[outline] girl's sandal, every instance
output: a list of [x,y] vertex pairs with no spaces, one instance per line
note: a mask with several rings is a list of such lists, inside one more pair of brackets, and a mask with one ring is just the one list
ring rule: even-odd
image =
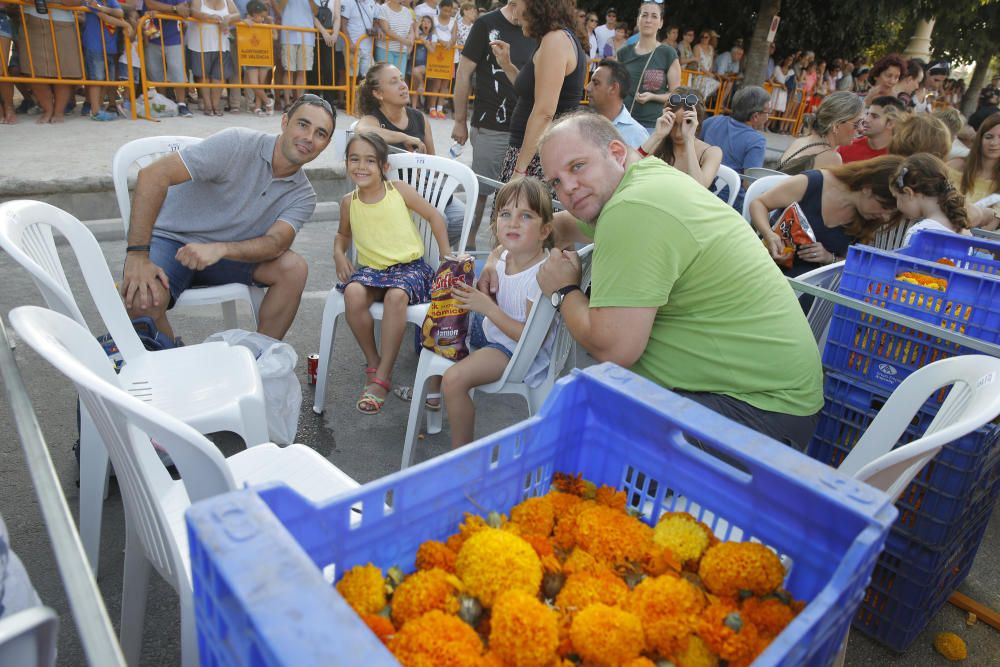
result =
[[365,382],[364,387],[366,387],[372,383],[372,379],[374,378],[376,374],[378,369],[375,367],[367,367],[364,369],[365,377]]
[[428,393],[425,397],[425,409],[430,411],[437,412],[441,410],[441,399],[442,397],[440,393]]
[[[370,391],[366,389],[356,404],[357,411],[367,415],[374,415],[379,413],[383,406],[386,398],[377,396]],[[372,383],[385,389],[387,395],[392,389],[392,384],[376,377],[372,377]]]

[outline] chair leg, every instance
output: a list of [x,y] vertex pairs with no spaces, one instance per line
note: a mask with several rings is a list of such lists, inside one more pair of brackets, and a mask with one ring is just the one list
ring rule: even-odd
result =
[[239,434],[244,440],[245,446],[248,448],[257,445],[270,442],[270,438],[266,418],[266,413],[261,411],[260,407],[256,402],[246,401],[241,407],[241,421],[245,432]]
[[106,493],[109,470],[109,458],[104,443],[86,409],[81,406],[80,449],[80,490],[79,507],[81,540],[95,579],[97,575],[99,561],[103,504]]
[[[181,622],[181,667],[197,667],[200,662],[200,658],[196,626],[196,619],[193,601],[193,592],[189,589],[184,591],[179,590]],[[178,588],[183,588],[183,584]]]
[[224,325],[226,330],[234,329],[238,328],[238,323],[236,303],[235,301],[226,301],[221,304]]
[[251,307],[255,328],[259,326],[259,315],[261,304],[266,293],[265,289],[251,285],[249,288],[251,303]]
[[432,357],[427,354],[421,353],[419,359],[414,381],[413,391],[410,406],[401,464],[401,470],[407,468],[412,465],[414,454],[414,446],[416,442],[422,416],[426,411],[424,405],[426,390],[427,373]]
[[147,559],[139,537],[126,525],[126,541],[122,595],[120,640],[126,662],[130,666],[138,665],[142,646],[144,622],[151,564]]
[[443,418],[444,408],[442,399],[441,409],[436,411],[425,410],[427,432],[430,436],[441,432],[443,427]]
[[330,302],[336,297],[332,293],[328,298],[323,314],[320,337],[320,347],[314,398],[313,411],[317,414],[322,414],[325,402],[325,396],[328,374],[338,317],[343,311],[343,299],[340,299],[340,309]]

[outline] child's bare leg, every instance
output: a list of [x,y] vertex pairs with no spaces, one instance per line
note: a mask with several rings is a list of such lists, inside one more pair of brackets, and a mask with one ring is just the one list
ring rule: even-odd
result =
[[477,350],[447,370],[443,376],[442,390],[450,424],[452,448],[458,448],[472,441],[474,437],[474,427],[475,413],[473,401],[468,392],[474,387],[496,381],[500,378],[509,360],[507,356],[499,350],[487,347]]
[[[387,382],[391,380],[393,367],[401,346],[407,323],[406,310],[409,304],[409,298],[404,290],[396,288],[389,288],[385,294],[383,302],[383,319],[381,325],[381,358],[379,364],[371,364],[378,367],[377,377]],[[380,391],[385,392],[384,388],[379,387]]]
[[378,367],[380,361],[374,335],[374,321],[369,310],[381,291],[375,288],[370,288],[356,282],[352,282],[347,285],[344,291],[345,307],[345,317],[364,355],[368,367]]

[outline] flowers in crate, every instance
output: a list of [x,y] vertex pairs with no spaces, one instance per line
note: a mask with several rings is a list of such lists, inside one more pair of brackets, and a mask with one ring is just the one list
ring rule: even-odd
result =
[[791,606],[788,599],[782,599],[783,596],[773,594],[762,598],[750,597],[743,600],[741,606],[741,611],[744,619],[753,624],[763,636],[770,640],[777,636],[794,619],[796,612]]
[[556,608],[563,612],[572,615],[594,604],[602,604],[610,606],[620,606],[624,604],[629,594],[629,588],[622,579],[606,568],[601,568],[593,571],[577,573],[567,577],[563,586],[555,600]]
[[386,606],[387,600],[385,579],[380,569],[373,565],[369,564],[362,566],[357,566],[348,571],[336,585],[336,589],[359,615],[376,614]]
[[669,656],[683,649],[689,636],[693,635],[698,626],[698,616],[707,603],[705,594],[686,579],[671,574],[644,579],[631,591],[626,607],[639,618],[642,624],[647,651],[664,656]]
[[434,610],[413,620],[395,634],[388,644],[389,649],[401,663],[407,667],[478,667],[482,662],[483,645],[476,631],[457,617],[438,610]]
[[678,560],[685,566],[697,564],[708,547],[718,542],[707,525],[697,520],[689,514],[684,512],[670,512],[661,516],[654,530],[653,541],[657,544],[669,549]]
[[705,643],[710,650],[731,665],[748,665],[762,648],[758,640],[757,628],[743,617],[734,600],[727,598],[720,598],[709,605],[703,612],[699,620],[698,635]]
[[575,544],[583,548],[600,562],[612,567],[621,567],[633,563],[640,562],[652,540],[652,528],[619,510],[596,504],[581,511],[576,517],[574,534]]
[[760,596],[773,592],[780,587],[784,579],[785,571],[777,555],[769,548],[759,543],[745,542],[722,542],[708,549],[701,560],[698,573],[708,591],[718,596],[735,598],[744,590]]
[[500,529],[486,528],[475,533],[463,544],[456,561],[456,572],[469,594],[479,599],[484,607],[491,607],[497,595],[504,591],[517,590],[533,595],[538,595],[543,574],[541,562],[531,545],[518,536]]
[[547,495],[528,499],[514,507],[511,512],[511,522],[519,526],[522,535],[528,534],[546,536],[551,534],[555,521],[554,509],[551,501]]
[[405,578],[393,593],[391,609],[392,619],[397,627],[403,628],[407,622],[419,617],[428,612],[436,609],[453,615],[459,612],[459,595],[462,585],[456,576],[440,569],[435,568],[416,572]]
[[422,543],[416,552],[415,566],[417,570],[426,570],[437,568],[449,572],[454,573],[455,569],[455,561],[457,557],[457,553],[441,542],[432,540]]
[[382,643],[386,644],[395,633],[395,628],[389,619],[379,614],[365,614],[360,617],[369,628],[379,639]]
[[939,278],[918,272],[909,271],[897,274],[896,279],[901,282],[912,284],[942,292],[946,291],[948,284],[948,280],[944,278]]
[[644,648],[643,628],[640,619],[633,614],[618,607],[597,603],[587,607],[574,616],[570,632],[570,638],[577,655],[584,660],[585,664],[603,665],[613,667],[639,657]]
[[554,610],[538,600],[537,595],[511,589],[498,596],[492,612],[489,637],[489,647],[504,664],[513,667],[550,667],[557,659],[556,649],[559,643],[559,637],[557,624],[558,618]]

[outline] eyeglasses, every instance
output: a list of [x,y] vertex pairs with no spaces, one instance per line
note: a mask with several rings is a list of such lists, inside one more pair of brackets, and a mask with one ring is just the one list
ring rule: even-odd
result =
[[675,108],[681,107],[682,105],[689,108],[695,108],[700,101],[697,95],[693,94],[682,95],[677,93],[672,93],[668,99],[668,105]]
[[898,191],[902,192],[905,186],[904,179],[908,172],[908,167],[902,167],[895,181],[895,186]]

